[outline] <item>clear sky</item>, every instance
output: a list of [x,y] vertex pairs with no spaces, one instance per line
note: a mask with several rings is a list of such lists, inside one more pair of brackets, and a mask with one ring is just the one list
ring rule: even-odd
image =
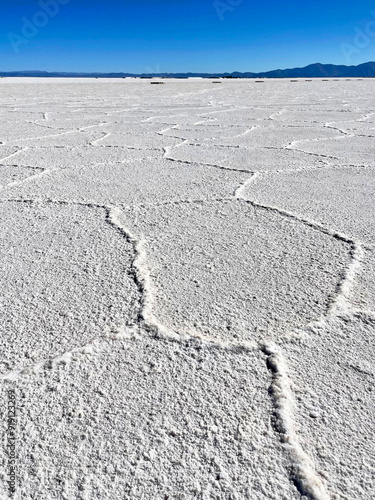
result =
[[340,64],[358,64],[375,59],[375,6],[372,0],[127,0],[0,0],[0,71],[25,70],[69,71],[178,72],[260,71],[300,66],[316,62]]

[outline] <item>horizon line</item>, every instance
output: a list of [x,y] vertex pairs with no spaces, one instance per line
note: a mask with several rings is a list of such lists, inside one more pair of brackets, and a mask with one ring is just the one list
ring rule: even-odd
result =
[[323,63],[317,62],[308,64],[305,66],[301,66],[284,68],[280,68],[263,71],[250,71],[252,70],[240,71],[236,70],[230,71],[218,71],[214,72],[194,71],[176,71],[146,72],[140,73],[124,71],[101,71],[97,70],[89,71],[69,71],[49,70],[39,69],[7,70],[0,70],[0,74],[5,73],[42,73],[51,74],[55,73],[64,74],[85,74],[83,75],[99,74],[103,75],[110,74],[132,75],[136,76],[143,75],[156,75],[182,74],[187,75],[191,74],[208,75],[220,75],[225,74],[230,75],[234,73],[243,74],[250,73],[256,75],[270,73],[278,71],[289,71],[303,69],[313,66],[332,66],[346,68],[356,68],[360,66],[373,63],[375,65],[375,61],[366,61],[356,65],[349,65],[329,63]]

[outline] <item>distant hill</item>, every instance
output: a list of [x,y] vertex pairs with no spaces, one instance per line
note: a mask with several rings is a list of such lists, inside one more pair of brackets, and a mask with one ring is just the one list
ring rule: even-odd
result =
[[122,73],[92,73],[64,72],[27,71],[0,72],[0,77],[38,77],[93,78],[123,78],[130,77],[149,78],[153,77],[166,78],[185,78],[192,77],[213,78],[217,77],[234,78],[319,78],[323,77],[334,78],[346,77],[353,78],[375,77],[375,62],[368,62],[355,66],[351,66],[327,64],[315,63],[302,68],[280,69],[259,73],[245,72],[221,73],[146,73],[142,74]]
[[375,62],[368,62],[355,66],[351,66],[327,64],[315,63],[302,68],[297,68],[281,70],[275,70],[263,73],[257,74],[257,77],[278,78],[302,78],[307,77],[311,78],[318,77],[375,77]]

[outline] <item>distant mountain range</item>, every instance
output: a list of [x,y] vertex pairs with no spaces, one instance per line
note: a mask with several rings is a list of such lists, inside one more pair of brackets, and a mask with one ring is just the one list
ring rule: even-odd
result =
[[96,78],[124,78],[128,77],[149,78],[155,77],[162,78],[187,78],[192,77],[213,78],[217,77],[234,78],[320,78],[324,77],[331,78],[338,78],[342,77],[353,78],[375,77],[375,62],[368,62],[355,66],[351,66],[327,64],[315,63],[302,68],[295,68],[282,70],[278,69],[272,71],[256,73],[248,72],[218,73],[146,73],[142,74],[122,73],[90,73],[68,72],[25,71],[0,72],[0,77],[56,77],[75,78],[79,77]]

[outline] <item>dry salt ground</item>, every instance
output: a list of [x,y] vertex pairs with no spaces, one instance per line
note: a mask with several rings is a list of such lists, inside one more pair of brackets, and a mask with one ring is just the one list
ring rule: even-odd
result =
[[197,500],[369,500],[375,488],[374,336],[375,332],[375,129],[374,80],[304,81],[272,80],[259,84],[251,81],[169,80],[155,87],[147,80],[2,79],[0,83],[0,232],[1,281],[0,340],[1,417],[0,498],[8,498],[9,462],[8,390],[16,390],[16,500],[94,499]]

